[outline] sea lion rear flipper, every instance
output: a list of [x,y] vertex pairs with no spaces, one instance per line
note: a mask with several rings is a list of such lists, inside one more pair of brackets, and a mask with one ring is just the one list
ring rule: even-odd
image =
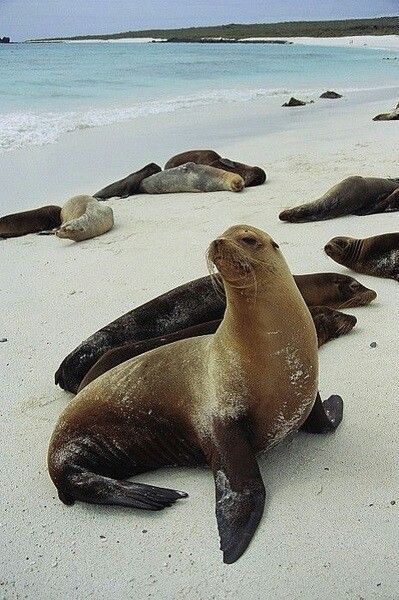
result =
[[244,553],[252,538],[263,514],[265,498],[265,489],[253,449],[250,445],[244,422],[234,419],[215,421],[209,452],[209,461],[214,474],[216,494],[216,514],[220,538],[220,545],[225,563],[229,564],[233,563]]
[[342,421],[343,413],[343,402],[341,397],[337,395],[333,395],[323,402],[322,401],[319,393],[318,393],[312,409],[307,419],[300,429],[302,429],[310,433],[327,433],[335,430]]

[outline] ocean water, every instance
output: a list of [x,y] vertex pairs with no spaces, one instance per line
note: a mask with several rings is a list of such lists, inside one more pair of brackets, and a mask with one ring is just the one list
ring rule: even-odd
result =
[[22,44],[0,45],[0,152],[31,145],[40,145],[54,142],[66,132],[138,118],[143,115],[165,113],[188,107],[201,107],[210,104],[232,102],[246,102],[258,98],[268,98],[278,95],[305,95],[309,98],[317,98],[321,91],[332,89],[343,92],[379,88],[379,89],[399,87],[399,53],[395,51],[299,45],[243,44],[220,44],[86,43],[82,44]]

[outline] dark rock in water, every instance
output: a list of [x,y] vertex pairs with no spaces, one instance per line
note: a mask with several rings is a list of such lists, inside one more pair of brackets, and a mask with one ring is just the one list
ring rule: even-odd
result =
[[377,343],[375,342],[371,342],[370,345],[371,348],[373,348],[377,347]]
[[10,37],[3,37],[1,38],[0,39],[0,43],[10,43]]
[[0,338],[0,343],[6,342],[9,340],[6,338]]
[[335,99],[342,98],[342,95],[336,92],[332,91],[326,91],[320,95],[320,98],[327,99]]
[[291,97],[290,100],[282,105],[284,107],[289,107],[302,106],[306,105],[306,103],[305,101],[299,100],[293,97]]

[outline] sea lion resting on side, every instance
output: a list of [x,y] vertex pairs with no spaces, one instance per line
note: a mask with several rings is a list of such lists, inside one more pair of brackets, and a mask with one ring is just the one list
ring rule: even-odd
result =
[[319,200],[282,211],[279,216],[280,220],[292,222],[305,222],[325,220],[348,215],[367,215],[398,210],[398,204],[397,199],[391,197],[392,193],[399,188],[399,179],[354,176],[345,179],[330,189]]
[[328,256],[338,263],[363,274],[387,278],[392,278],[399,282],[399,232],[374,236],[363,239],[359,239],[347,237],[335,237],[327,243],[324,249]]
[[126,198],[135,194],[141,193],[140,186],[142,180],[158,172],[162,171],[161,167],[154,163],[150,163],[137,172],[132,173],[124,178],[113,183],[107,186],[94,194],[94,197],[100,200],[105,200],[114,197]]
[[376,115],[373,119],[373,121],[384,121],[399,120],[399,103],[398,103],[395,109],[388,113],[384,113]]
[[[84,377],[78,389],[78,392],[99,376],[125,361],[155,348],[172,343],[178,340],[215,333],[222,320],[218,319],[213,321],[205,323],[164,336],[132,343],[128,343],[109,350],[99,359]],[[327,307],[309,307],[309,311],[313,319],[316,330],[318,341],[318,348],[332,339],[337,338],[348,333],[352,330],[357,321],[356,317],[341,312]]]
[[96,198],[85,195],[78,195],[68,200],[62,208],[61,213],[62,224],[56,232],[57,237],[71,239],[78,242],[101,235],[112,229],[114,223],[113,212],[111,208],[100,204]]
[[76,501],[123,506],[157,511],[188,495],[183,492],[127,481],[128,477],[164,466],[208,464],[214,473],[216,495],[216,514],[224,563],[234,563],[245,551],[262,517],[265,499],[265,490],[255,454],[268,449],[302,426],[315,434],[335,430],[342,418],[342,399],[334,395],[322,404],[318,391],[318,361],[316,332],[308,310],[277,244],[266,234],[250,226],[237,226],[231,228],[210,245],[208,257],[222,274],[228,304],[223,320],[215,334],[182,340],[146,353],[122,364],[101,376],[82,390],[61,415],[51,439],[48,454],[48,468],[61,500],[69,506]]
[[61,207],[52,205],[48,205],[40,208],[4,216],[0,220],[0,238],[8,238],[22,236],[31,233],[37,233],[58,227],[61,223]]
[[204,192],[221,191],[225,190],[229,191],[238,192],[244,188],[245,184],[243,178],[239,175],[207,165],[201,165],[190,162],[174,168],[166,170],[151,176],[143,180],[140,185],[141,190],[150,194],[157,194],[187,192]]
[[174,156],[165,164],[165,169],[170,169],[189,162],[211,166],[238,174],[244,179],[245,187],[257,186],[263,184],[266,180],[266,174],[264,170],[259,167],[248,165],[231,160],[227,158],[223,158],[216,152],[212,150],[192,150]]
[[[222,319],[226,307],[222,284],[218,294],[211,277],[207,276],[182,285],[130,311],[104,327],[84,341],[63,360],[55,375],[55,383],[67,390],[76,393],[80,383],[88,371],[107,350],[126,344],[175,333],[181,330],[217,319]],[[317,273],[313,274],[293,276],[297,285],[308,306],[324,305],[333,308],[345,308],[366,305],[376,298],[376,293],[364,287],[352,277],[333,273]]]

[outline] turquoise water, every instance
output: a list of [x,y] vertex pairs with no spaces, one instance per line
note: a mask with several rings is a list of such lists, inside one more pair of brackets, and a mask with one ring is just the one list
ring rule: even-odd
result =
[[[64,132],[136,118],[142,115],[174,111],[184,107],[199,106],[221,102],[240,102],[283,94],[305,94],[309,97],[315,97],[326,88],[348,91],[399,86],[399,55],[395,51],[294,45],[165,44],[123,43],[89,44],[30,44],[0,45],[0,149],[5,150],[13,148],[54,142]],[[383,60],[383,57],[398,57],[397,60]]]

